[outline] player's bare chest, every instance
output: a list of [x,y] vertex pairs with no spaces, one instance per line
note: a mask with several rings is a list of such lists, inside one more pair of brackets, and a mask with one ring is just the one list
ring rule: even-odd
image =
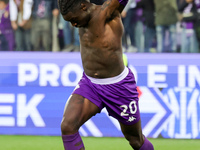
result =
[[93,43],[98,40],[98,39],[101,35],[102,34],[96,31],[92,31],[87,29],[87,30],[80,31],[80,40],[84,43]]

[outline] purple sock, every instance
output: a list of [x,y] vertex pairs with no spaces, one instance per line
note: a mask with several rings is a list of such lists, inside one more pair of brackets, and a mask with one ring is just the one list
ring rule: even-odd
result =
[[151,142],[144,136],[145,140],[142,146],[139,150],[154,150],[154,148]]
[[72,135],[62,135],[62,138],[65,150],[81,150],[79,149],[84,148],[84,145],[82,140],[78,132]]

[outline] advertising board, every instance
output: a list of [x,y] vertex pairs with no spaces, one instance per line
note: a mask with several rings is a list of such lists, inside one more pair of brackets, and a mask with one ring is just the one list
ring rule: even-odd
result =
[[[0,57],[0,134],[46,135],[61,135],[60,125],[65,104],[71,93],[74,89],[82,75],[83,70],[80,57],[80,53],[61,53],[39,52],[1,52]],[[143,131],[146,136],[155,138],[159,137],[170,138],[200,138],[200,54],[172,54],[168,53],[162,54],[152,54],[128,53],[129,68],[134,72],[136,78],[140,100],[139,100]],[[108,116],[106,109],[103,109],[101,113],[87,121],[79,130],[82,136],[91,136],[100,137],[104,136],[119,137],[123,136],[120,129],[119,123],[113,118]]]

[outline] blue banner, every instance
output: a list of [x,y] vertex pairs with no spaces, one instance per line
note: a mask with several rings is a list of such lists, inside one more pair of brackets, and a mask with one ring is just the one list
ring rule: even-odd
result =
[[[0,57],[0,134],[46,135],[61,135],[60,125],[65,104],[68,98],[74,89],[82,75],[83,70],[80,57],[80,53],[62,53],[40,52],[1,52]],[[166,138],[200,138],[200,54],[146,54],[132,53],[127,55],[129,63],[129,67],[135,74],[138,87],[140,102],[139,100],[143,131],[146,136],[155,138],[159,136]],[[105,108],[102,112],[89,120],[79,129],[82,136],[93,136],[97,137],[108,136],[119,137],[123,136],[121,132],[119,124],[116,119],[109,117]]]

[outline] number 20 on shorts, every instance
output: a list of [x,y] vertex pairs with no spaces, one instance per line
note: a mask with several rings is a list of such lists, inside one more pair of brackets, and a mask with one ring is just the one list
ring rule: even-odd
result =
[[128,106],[126,105],[120,105],[122,106],[119,106],[123,108],[123,110],[120,115],[123,116],[129,116],[129,114],[127,112],[128,109],[130,109],[130,113],[133,114],[135,114],[137,111],[136,101],[131,101]]

